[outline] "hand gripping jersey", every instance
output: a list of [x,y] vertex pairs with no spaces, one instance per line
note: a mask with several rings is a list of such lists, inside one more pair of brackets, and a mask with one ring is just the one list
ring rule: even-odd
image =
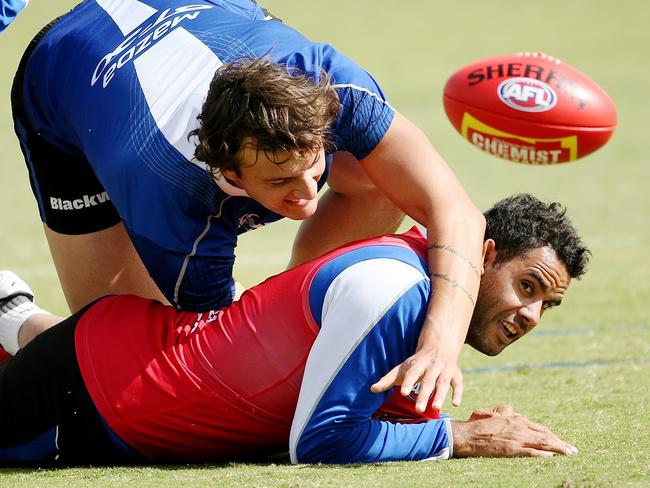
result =
[[[40,198],[35,187],[43,220],[47,212],[73,212],[109,201],[114,205],[149,273],[170,302],[185,309],[202,310],[224,306],[232,300],[232,271],[237,235],[281,218],[226,181],[209,175],[204,165],[193,158],[196,141],[187,135],[198,126],[198,115],[216,70],[223,64],[239,59],[265,57],[290,69],[297,69],[317,81],[325,71],[339,93],[342,109],[332,131],[337,150],[349,151],[360,160],[369,154],[382,138],[395,115],[374,79],[359,66],[327,44],[314,43],[281,22],[268,20],[260,6],[249,0],[98,0],[85,2],[56,22],[39,42],[28,61],[22,86],[25,110],[30,124],[40,137],[63,154],[46,163],[65,166],[65,156],[87,159],[105,191],[86,195],[81,188],[75,198]],[[328,154],[326,172],[319,182],[319,188],[325,183],[332,158]]]
[[431,290],[425,261],[426,240],[417,230],[404,234],[355,243],[272,278],[246,292],[241,299],[223,310],[204,313],[181,312],[154,302],[130,296],[101,299],[79,319],[75,339],[81,373],[97,409],[113,432],[125,443],[151,461],[201,461],[248,456],[290,450],[292,462],[342,463],[449,458],[452,454],[449,421],[440,419],[436,411],[425,418],[415,413],[414,400],[395,393],[371,394],[370,385],[414,352]]

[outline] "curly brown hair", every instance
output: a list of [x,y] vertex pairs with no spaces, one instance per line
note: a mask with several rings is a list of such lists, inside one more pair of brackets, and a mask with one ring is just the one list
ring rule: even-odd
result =
[[497,252],[497,263],[502,263],[538,247],[549,246],[555,250],[559,258],[564,262],[571,278],[579,278],[586,273],[590,252],[567,216],[565,208],[559,202],[545,203],[530,194],[518,194],[501,200],[484,213],[486,220],[485,239],[494,239]]
[[291,157],[319,150],[322,146],[327,150],[333,150],[333,143],[330,136],[330,128],[340,110],[339,97],[323,71],[320,81],[315,81],[297,70],[289,70],[284,66],[261,58],[254,60],[239,60],[221,66],[216,72],[210,86],[206,100],[198,117],[200,124],[199,128],[190,133],[190,137],[197,136],[199,141],[194,156],[200,161],[206,162],[213,172],[232,170],[240,176],[240,162],[237,156],[243,145],[252,140],[270,159],[280,165],[288,159],[278,159],[277,151],[287,151]]

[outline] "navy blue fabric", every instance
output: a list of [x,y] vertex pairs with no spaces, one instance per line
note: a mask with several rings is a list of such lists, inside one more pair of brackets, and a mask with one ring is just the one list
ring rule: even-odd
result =
[[[367,156],[383,137],[394,116],[377,82],[362,68],[327,44],[312,42],[293,29],[279,22],[266,20],[261,7],[247,0],[227,1],[219,0],[190,2],[192,10],[176,0],[147,0],[143,2],[156,12],[130,34],[123,34],[114,20],[94,1],[87,1],[62,18],[48,31],[32,54],[22,81],[24,107],[31,127],[43,141],[72,158],[84,158],[107,194],[93,187],[91,195],[116,209],[147,269],[168,300],[182,308],[194,310],[223,307],[231,301],[232,267],[238,234],[282,218],[247,197],[229,195],[213,181],[203,168],[193,163],[166,139],[153,116],[135,67],[140,55],[153,52],[166,35],[181,29],[201,43],[224,63],[242,58],[267,57],[291,70],[296,69],[317,81],[325,71],[339,91],[343,109],[333,128],[333,137],[339,149],[348,151],[360,158]],[[87,228],[69,229],[78,222],[73,213],[50,209],[52,196],[35,191],[44,220],[54,230],[64,233],[88,233]],[[179,21],[157,40],[136,37],[161,16]],[[53,160],[45,158],[33,164],[67,167],[63,156]],[[113,52],[128,52],[123,46],[139,48],[134,57],[108,56]],[[70,224],[58,223],[54,216],[67,219]],[[165,56],[159,56],[160,67],[165,67]],[[326,173],[319,183],[319,189],[327,181]],[[110,68],[111,63],[120,65],[113,72]],[[108,219],[106,227],[115,223]]]
[[57,428],[53,427],[39,435],[35,439],[13,446],[0,449],[0,461],[34,461],[48,458],[58,451],[57,442]]

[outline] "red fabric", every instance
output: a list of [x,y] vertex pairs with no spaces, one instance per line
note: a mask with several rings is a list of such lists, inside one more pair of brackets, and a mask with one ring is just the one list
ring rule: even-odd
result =
[[13,357],[9,354],[0,346],[0,364],[2,364],[8,361]]
[[401,395],[399,388],[394,388],[394,390],[378,411],[375,413],[374,417],[382,420],[386,420],[394,422],[407,423],[411,423],[422,422],[430,420],[440,419],[440,414],[439,410],[435,409],[429,403],[423,413],[418,413],[415,409],[415,400],[417,395],[412,393],[405,397]]
[[100,413],[114,432],[124,441],[150,460],[201,461],[220,457],[280,451],[287,448],[289,434],[307,356],[318,331],[308,306],[308,283],[322,263],[348,250],[374,243],[413,247],[423,256],[427,243],[417,230],[398,237],[386,237],[355,243],[272,278],[244,293],[241,299],[222,311],[201,313],[183,312],[156,302],[132,296],[108,297],[97,302],[79,319],[75,339],[78,361],[87,388]]

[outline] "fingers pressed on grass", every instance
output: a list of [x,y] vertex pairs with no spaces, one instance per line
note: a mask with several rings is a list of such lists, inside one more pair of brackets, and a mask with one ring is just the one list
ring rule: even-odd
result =
[[521,452],[520,456],[539,457],[548,458],[552,457],[556,454],[553,452],[542,450],[531,448],[524,448]]
[[541,437],[537,442],[529,443],[527,447],[534,449],[566,455],[570,455],[574,453],[571,445],[561,440],[553,434],[549,434]]

